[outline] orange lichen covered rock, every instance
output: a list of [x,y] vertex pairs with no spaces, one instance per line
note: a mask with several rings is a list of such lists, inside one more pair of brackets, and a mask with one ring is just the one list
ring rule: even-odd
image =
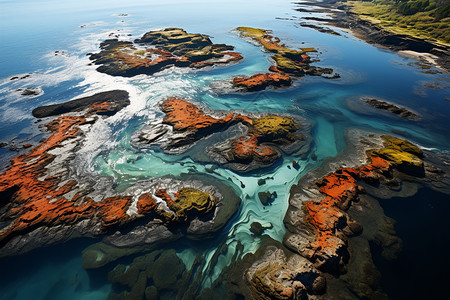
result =
[[162,111],[166,113],[163,122],[173,126],[174,130],[179,131],[200,131],[205,129],[211,131],[218,127],[231,124],[234,122],[242,122],[251,123],[251,119],[241,115],[232,113],[229,114],[223,118],[217,119],[206,114],[199,108],[195,105],[182,99],[176,98],[168,98],[161,106]]
[[326,196],[320,201],[306,201],[304,205],[306,222],[315,228],[317,235],[314,241],[307,245],[308,251],[303,251],[303,255],[315,261],[316,266],[331,273],[339,273],[343,271],[348,255],[346,243],[346,235],[359,232],[360,228],[345,212],[353,201],[358,201],[358,195],[364,190],[358,185],[359,180],[371,184],[377,184],[387,176],[392,177],[391,173],[394,168],[400,171],[415,169],[420,167],[419,160],[423,169],[423,162],[413,154],[422,155],[417,147],[406,141],[391,137],[383,137],[384,142],[384,148],[368,151],[368,163],[359,167],[339,169],[316,182],[321,194]]
[[[134,76],[140,74],[153,74],[171,66],[199,68],[216,65],[225,64],[242,59],[242,56],[238,53],[230,51],[234,47],[222,44],[213,44],[208,36],[200,34],[190,34],[179,28],[168,28],[166,29],[147,32],[139,39],[135,40],[135,43],[113,39],[106,40],[100,44],[101,50],[99,53],[91,54],[90,58],[96,64],[101,65],[97,70],[101,72],[116,76]],[[142,48],[139,51],[137,47]]]
[[255,91],[262,90],[269,86],[278,87],[285,86],[289,86],[292,80],[289,75],[282,73],[267,73],[263,74],[256,74],[249,77],[235,77],[233,80],[233,85],[237,87],[241,87],[248,91]]
[[37,227],[75,224],[84,219],[99,217],[104,227],[115,225],[127,220],[129,217],[126,212],[131,203],[131,197],[123,197],[119,196],[107,198],[100,202],[95,202],[88,197],[82,199],[78,193],[71,199],[67,199],[65,195],[76,188],[78,183],[74,180],[69,180],[61,185],[63,179],[59,177],[49,177],[41,178],[46,171],[46,167],[55,159],[55,155],[48,152],[62,146],[63,143],[78,136],[81,132],[79,126],[87,122],[84,116],[62,116],[46,124],[47,128],[53,132],[42,144],[34,148],[28,153],[23,154],[13,159],[10,166],[4,173],[0,174],[0,194],[10,194],[10,200],[2,197],[3,201],[9,201],[1,205],[7,208],[1,217],[2,221],[9,223],[0,233],[0,242],[19,233],[31,231]]
[[[287,48],[284,44],[280,44],[280,39],[269,34],[269,30],[247,27],[238,27],[236,29],[241,36],[248,38],[259,44],[267,51],[274,53],[275,54],[271,57],[275,64],[269,68],[270,71],[275,72],[284,76],[302,76],[306,75],[317,76],[321,76],[325,74],[332,74],[334,70],[327,68],[323,68],[315,67],[310,65],[311,59],[306,53],[309,52],[318,52],[312,48],[306,48],[298,50]],[[262,84],[263,81],[269,82],[269,78],[263,78],[261,73],[256,75],[260,82],[257,88],[262,89],[268,86],[279,87],[278,82],[273,82],[276,84]],[[291,85],[291,80],[290,79],[283,82],[283,85]],[[233,80],[234,86],[239,86],[238,83]],[[339,74],[335,74],[332,78],[338,78]],[[249,84],[255,84],[252,80]]]
[[[133,142],[139,145],[147,145],[158,144],[166,153],[175,154],[183,153],[198,141],[209,136],[229,129],[233,125],[238,125],[234,127],[243,133],[233,136],[206,149],[208,156],[217,162],[225,164],[234,170],[240,170],[244,172],[264,166],[269,166],[282,155],[279,150],[284,150],[290,147],[290,153],[302,147],[303,135],[297,133],[302,129],[297,118],[290,116],[271,115],[256,117],[249,117],[238,113],[232,112],[225,115],[221,112],[212,112],[208,114],[196,105],[183,99],[175,98],[170,98],[162,102],[161,109],[165,114],[162,124],[152,124],[140,131],[133,138]],[[212,116],[216,113],[219,117]]]
[[137,205],[138,211],[138,213],[143,214],[144,214],[152,212],[156,208],[157,204],[150,193],[146,193],[139,196]]
[[[359,185],[360,181],[370,184],[376,185],[382,182],[391,180],[393,169],[403,171],[398,162],[399,157],[408,157],[413,154],[400,150],[402,144],[406,150],[420,154],[410,143],[399,139],[382,137],[389,142],[384,142],[384,148],[368,151],[368,164],[352,168],[341,168],[315,182],[319,191],[325,197],[319,201],[304,201],[304,224],[308,224],[315,229],[316,234],[309,243],[297,249],[302,255],[312,260],[317,268],[333,273],[342,273],[345,269],[345,265],[350,257],[347,249],[347,236],[357,233],[362,229],[360,225],[350,218],[346,212],[352,202],[359,200],[359,195],[364,189]],[[421,160],[416,156],[409,160],[405,159],[401,162],[411,165],[416,165],[416,160]],[[376,154],[397,151],[396,156],[390,157]],[[297,247],[295,241],[292,247]]]
[[261,161],[265,161],[267,162],[272,161],[280,157],[280,154],[272,148],[268,146],[260,146],[259,143],[258,138],[255,134],[251,134],[240,138],[232,143],[232,147],[235,160],[241,162],[251,161],[256,158]]
[[155,196],[159,197],[160,198],[166,202],[169,206],[173,203],[173,200],[171,196],[167,193],[166,189],[159,189],[155,192]]
[[104,199],[100,204],[96,203],[92,205],[95,207],[99,207],[98,212],[97,210],[98,215],[101,219],[104,226],[120,225],[125,223],[129,221],[129,217],[126,213],[128,209],[131,204],[132,198],[131,196],[114,196],[116,197],[111,197]]

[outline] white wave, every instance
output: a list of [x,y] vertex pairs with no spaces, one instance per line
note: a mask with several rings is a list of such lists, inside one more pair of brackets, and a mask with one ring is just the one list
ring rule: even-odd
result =
[[423,150],[430,151],[441,151],[437,148],[430,148],[419,145],[418,146],[419,148]]

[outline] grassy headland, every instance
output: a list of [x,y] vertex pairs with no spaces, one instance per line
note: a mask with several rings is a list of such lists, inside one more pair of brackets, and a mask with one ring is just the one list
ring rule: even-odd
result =
[[361,19],[374,23],[386,30],[398,34],[404,34],[419,38],[442,43],[450,45],[450,0],[373,0],[361,1],[346,1],[346,4],[350,7],[352,12],[358,14]]

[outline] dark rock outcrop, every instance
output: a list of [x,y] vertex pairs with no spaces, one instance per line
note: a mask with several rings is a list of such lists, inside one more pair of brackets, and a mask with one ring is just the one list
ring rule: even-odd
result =
[[223,44],[213,44],[208,36],[200,34],[190,34],[179,28],[167,28],[163,30],[146,32],[140,39],[136,39],[134,43],[115,39],[106,40],[100,44],[101,52],[89,55],[90,59],[97,65],[101,65],[96,69],[100,72],[115,76],[122,76],[129,77],[141,74],[146,74],[150,75],[172,66],[181,67],[202,68],[202,67],[225,64],[242,59],[241,54],[231,51],[234,47]]
[[378,109],[384,110],[401,117],[410,120],[416,120],[420,119],[420,116],[404,107],[398,106],[394,104],[374,98],[362,98],[362,100],[371,106]]
[[319,271],[308,260],[301,256],[296,254],[292,254],[288,258],[283,250],[273,246],[268,246],[261,258],[252,264],[252,266],[246,271],[245,276],[255,299],[307,299],[309,294],[319,294],[325,292],[326,281]]
[[106,115],[110,116],[130,104],[128,92],[123,90],[112,90],[114,91],[101,92],[94,95],[73,100],[58,104],[43,106],[36,108],[32,111],[33,116],[37,118],[41,118],[63,114],[73,112],[78,112],[89,108],[89,114]]

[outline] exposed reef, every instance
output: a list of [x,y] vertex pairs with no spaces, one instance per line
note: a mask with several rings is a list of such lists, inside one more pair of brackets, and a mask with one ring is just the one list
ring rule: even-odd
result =
[[[272,52],[271,60],[275,63],[268,70],[274,73],[256,74],[250,77],[235,77],[233,80],[233,86],[248,91],[262,90],[269,86],[275,87],[288,86],[293,82],[291,78],[308,75],[313,76],[321,76],[327,78],[339,78],[339,74],[334,74],[332,69],[328,68],[321,68],[310,65],[311,59],[307,52],[318,52],[312,48],[305,48],[298,50],[291,49],[280,43],[280,39],[271,35],[269,30],[247,27],[239,27],[235,29],[241,37],[249,39],[254,43],[263,47],[264,51]],[[332,76],[323,76],[332,74]]]
[[289,75],[280,73],[267,73],[263,74],[256,74],[249,77],[233,77],[233,86],[240,88],[244,88],[247,91],[257,91],[262,90],[269,86],[273,87],[277,87],[290,86],[292,82],[292,80]]
[[63,114],[71,112],[78,112],[89,108],[88,115],[94,114],[101,115],[112,115],[130,104],[128,92],[121,90],[112,90],[114,91],[101,92],[94,95],[73,100],[61,103],[38,107],[32,111],[32,115],[37,118],[41,118]]
[[221,112],[214,111],[210,113],[222,116],[216,117],[206,113],[196,105],[185,100],[176,98],[170,98],[162,102],[161,109],[165,114],[161,124],[152,124],[137,132],[133,138],[134,144],[140,147],[158,145],[161,149],[170,154],[179,154],[186,151],[200,141],[218,133],[226,131],[232,126],[240,132],[224,140],[220,140],[207,147],[206,152],[210,159],[234,170],[240,172],[247,172],[258,168],[272,165],[281,155],[280,149],[290,154],[297,151],[309,141],[299,132],[305,129],[300,126],[302,121],[291,116],[270,115],[262,116],[247,116],[237,113],[229,113],[225,115]]
[[[157,178],[146,181],[139,181],[119,194],[112,187],[112,180],[90,174],[79,174],[73,171],[77,151],[84,142],[84,137],[99,118],[107,118],[129,104],[128,93],[124,91],[109,91],[59,104],[38,108],[33,111],[33,115],[43,117],[73,111],[78,112],[68,115],[60,116],[44,125],[51,134],[42,143],[29,151],[13,159],[5,172],[0,175],[0,193],[2,213],[0,217],[0,256],[17,255],[38,247],[48,245],[81,236],[97,236],[101,234],[109,234],[105,239],[113,235],[111,248],[118,245],[125,246],[151,246],[186,235],[196,238],[207,237],[221,228],[237,209],[239,201],[229,190],[224,196],[224,189],[215,187],[211,180],[178,180],[174,178]],[[130,234],[118,238],[117,229],[131,226],[137,224],[130,239]],[[96,265],[106,261],[95,257]],[[186,234],[181,233],[181,227],[185,228]],[[87,258],[94,256],[90,253]]]
[[412,120],[416,120],[420,119],[420,116],[404,107],[399,106],[379,99],[373,98],[364,97],[362,100],[371,106],[375,108],[387,111],[391,113],[399,116],[405,119]]
[[300,26],[304,27],[311,28],[320,32],[334,35],[338,36],[342,35],[341,34],[327,27],[318,26],[313,24],[307,23],[300,23]]
[[316,294],[325,292],[325,279],[317,269],[305,258],[296,254],[292,254],[287,258],[283,250],[273,246],[268,246],[262,257],[251,266],[245,273],[245,278],[250,286],[254,299],[307,299],[309,294]]
[[101,52],[94,54],[89,54],[89,58],[97,65],[101,65],[96,69],[100,72],[115,76],[122,76],[129,77],[141,74],[146,74],[150,75],[172,66],[181,67],[199,68],[228,63],[242,59],[240,54],[232,51],[235,47],[223,44],[213,44],[207,35],[197,34],[190,34],[179,28],[167,28],[163,30],[150,31],[146,33],[139,39],[132,42],[113,39],[106,40],[100,44]]
[[[313,266],[322,272],[314,272],[316,277],[326,277],[330,284],[326,294],[331,297],[345,297],[345,291],[349,289],[359,297],[378,299],[386,298],[379,288],[376,269],[371,259],[368,241],[359,237],[363,229],[362,225],[350,216],[349,209],[354,203],[358,202],[366,191],[391,188],[398,189],[400,185],[400,180],[417,181],[427,184],[439,186],[449,182],[444,172],[422,161],[425,156],[422,150],[408,141],[389,136],[371,137],[371,143],[365,137],[354,134],[353,139],[358,140],[355,144],[358,155],[366,153],[367,163],[353,167],[338,168],[317,180],[318,171],[314,171],[301,179],[298,184],[292,187],[287,210],[284,221],[288,230],[283,241],[286,247],[306,260],[302,261],[293,269],[297,272],[302,269],[301,266],[310,268]],[[305,284],[302,285],[294,281],[287,281],[291,276],[279,276],[287,271],[281,271],[273,250],[269,255],[262,255],[259,262],[248,268],[245,274],[247,282],[254,294],[263,299],[308,299],[309,290]],[[371,221],[363,221],[373,227],[375,221],[379,229],[368,228],[368,233],[374,241],[384,247],[386,257],[393,257],[401,245],[392,228],[392,221],[378,217],[377,222],[373,216]],[[356,210],[351,212],[360,220],[361,210]],[[366,219],[370,218],[370,211],[366,211]],[[321,289],[319,293],[324,293],[326,289]],[[272,271],[276,279],[272,280]],[[346,281],[346,287],[341,286]],[[348,247],[352,243],[354,248]]]
[[16,90],[20,95],[25,97],[32,98],[40,96],[44,94],[42,88],[38,87],[26,87],[24,88],[20,88]]

